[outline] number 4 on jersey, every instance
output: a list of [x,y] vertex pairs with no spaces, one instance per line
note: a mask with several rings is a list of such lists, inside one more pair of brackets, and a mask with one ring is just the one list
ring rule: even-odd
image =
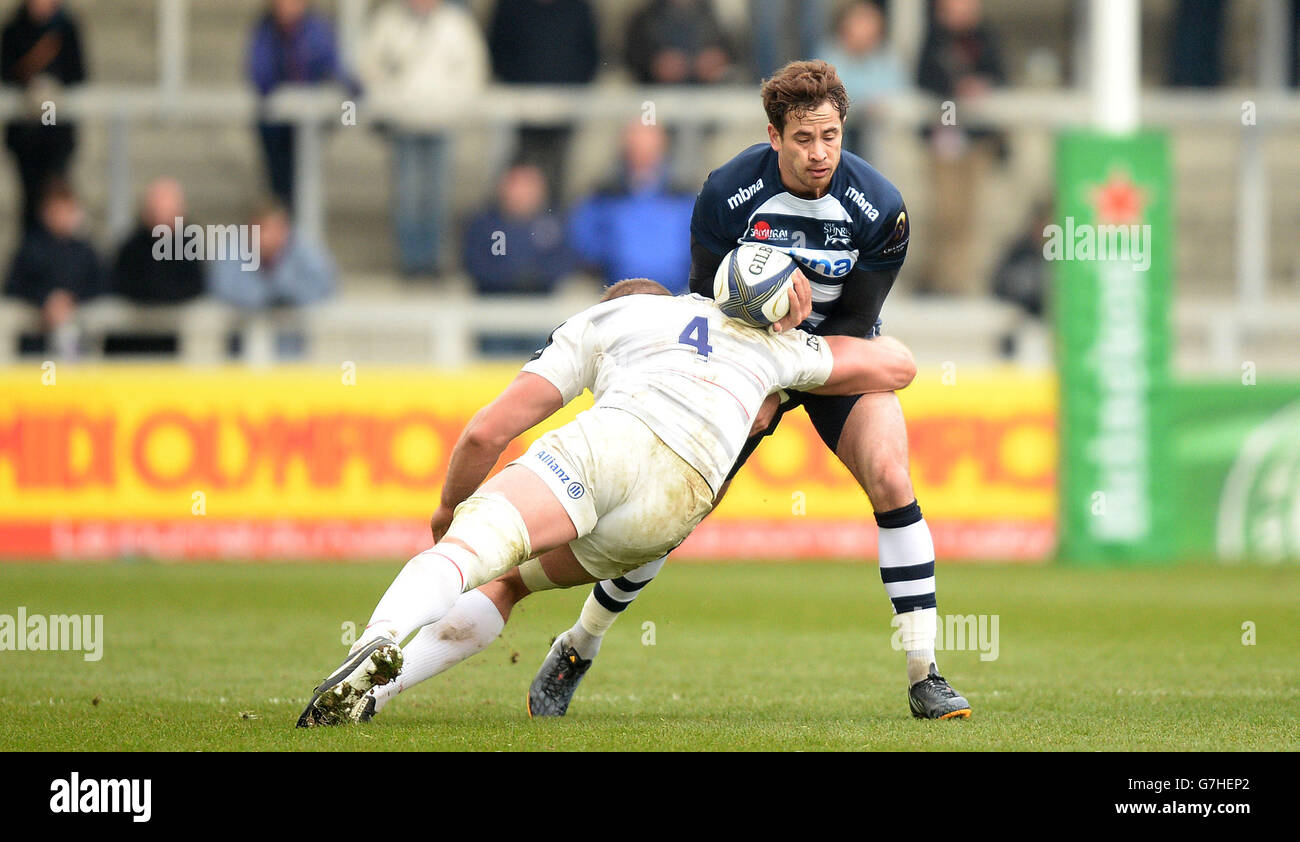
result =
[[689,322],[679,337],[679,343],[691,346],[695,348],[699,356],[707,359],[713,348],[708,341],[708,322],[705,316],[697,316]]

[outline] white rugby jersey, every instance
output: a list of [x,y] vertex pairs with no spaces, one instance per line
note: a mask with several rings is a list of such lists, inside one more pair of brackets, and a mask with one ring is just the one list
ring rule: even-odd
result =
[[611,407],[627,411],[643,421],[662,441],[701,473],[716,494],[746,440],[754,416],[766,396],[780,389],[807,390],[824,384],[831,374],[832,356],[823,339],[797,329],[776,334],[726,318],[711,300],[697,295],[670,296],[637,294],[600,303],[571,318],[555,330],[546,344],[522,369],[545,378],[558,388],[566,404],[587,388],[593,392],[596,408]]

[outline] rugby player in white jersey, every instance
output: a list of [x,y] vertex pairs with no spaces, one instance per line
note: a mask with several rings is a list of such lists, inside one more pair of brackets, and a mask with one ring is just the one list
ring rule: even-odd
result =
[[[653,281],[636,280],[612,287],[605,300],[565,322],[499,397],[472,418],[451,455],[439,511],[432,519],[436,545],[409,560],[375,608],[364,632],[340,667],[319,685],[298,722],[299,727],[366,720],[374,711],[375,688],[404,686],[402,643],[413,633],[436,624],[445,632],[454,610],[503,612],[480,588],[514,570],[529,592],[617,578],[664,555],[680,544],[709,512],[767,397],[787,387],[819,394],[855,394],[904,388],[916,374],[911,354],[899,343],[754,328],[725,317],[711,300],[697,295],[674,297]],[[594,405],[569,423],[538,438],[525,454],[484,482],[508,443],[567,404],[586,388],[594,392]],[[431,654],[418,634],[410,644],[426,660]],[[425,665],[407,677],[418,681],[432,674]],[[806,306],[791,289],[791,307]]]

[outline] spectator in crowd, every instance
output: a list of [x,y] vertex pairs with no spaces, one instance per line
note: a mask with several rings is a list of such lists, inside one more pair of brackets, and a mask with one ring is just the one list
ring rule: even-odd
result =
[[138,304],[178,304],[192,300],[203,293],[205,285],[203,264],[197,260],[185,259],[183,253],[165,261],[155,258],[155,245],[160,237],[172,237],[178,218],[184,226],[185,198],[181,184],[175,178],[159,178],[150,183],[145,189],[138,225],[119,247],[109,277],[108,290]]
[[[248,54],[248,72],[255,89],[264,98],[281,85],[300,85],[350,81],[343,69],[333,29],[327,19],[309,8],[309,0],[268,0],[267,11],[254,28]],[[296,131],[292,124],[275,122],[264,116],[259,120],[258,128],[272,193],[291,208],[293,198]]]
[[1204,87],[1218,86],[1223,83],[1222,52],[1226,0],[1178,0],[1173,16],[1169,76],[1169,84],[1173,86]]
[[35,225],[26,231],[11,266],[4,288],[5,295],[26,301],[40,309],[43,336],[37,341],[24,343],[23,351],[51,351],[63,357],[74,357],[78,353],[79,338],[75,317],[78,304],[102,292],[101,270],[94,250],[82,233],[85,215],[80,201],[68,182],[60,178],[49,179],[38,206],[38,217]]
[[790,61],[805,59],[817,54],[818,45],[824,40],[829,14],[830,0],[752,0],[754,61],[759,78],[766,79]]
[[[573,256],[567,242],[563,219],[548,207],[547,182],[540,168],[526,160],[509,167],[498,182],[496,203],[469,221],[464,242],[464,264],[479,295],[540,295],[552,293],[574,267]],[[519,358],[545,344],[546,332],[501,333],[495,331],[478,336],[479,352],[485,356]]]
[[446,184],[449,141],[444,128],[431,125],[438,113],[454,111],[459,104],[474,98],[488,81],[488,59],[485,41],[472,16],[461,7],[439,0],[392,0],[377,12],[360,50],[359,72],[375,102],[376,114],[392,142],[394,211],[400,268],[407,276],[435,274],[439,269],[448,188]]
[[464,264],[480,294],[544,294],[552,292],[573,267],[562,218],[548,210],[547,184],[543,172],[535,164],[520,162],[509,168],[498,183],[496,204],[474,217],[468,224],[464,241]]
[[255,269],[244,265],[238,256],[214,263],[209,276],[210,292],[219,300],[246,309],[309,305],[330,298],[336,291],[336,269],[332,258],[325,249],[293,233],[289,212],[283,204],[272,199],[259,207],[248,220],[256,234],[258,264]]
[[[489,43],[494,75],[502,83],[523,85],[574,85],[590,83],[596,74],[599,58],[596,23],[588,0],[498,0],[490,25]],[[519,126],[519,156],[540,165],[548,180],[551,195],[557,198],[563,196],[565,167],[572,123],[557,124],[527,124]]]
[[888,96],[901,92],[907,84],[903,64],[885,42],[885,21],[883,11],[875,0],[852,0],[837,13],[834,24],[834,38],[825,42],[819,47],[817,55],[835,67],[848,92],[853,107],[850,113],[850,125],[845,129],[844,148],[870,159],[868,139],[870,126],[863,117],[870,117],[875,107]]
[[[108,276],[106,292],[122,297],[136,304],[151,305],[178,305],[191,301],[203,294],[205,287],[205,265],[195,256],[186,257],[183,248],[177,254],[172,249],[159,253],[159,241],[174,242],[177,224],[185,225],[185,196],[181,184],[175,178],[157,178],[147,185],[143,194],[137,226],[119,246]],[[138,329],[113,329],[104,336],[104,356],[143,354],[175,354],[179,346],[179,336],[173,331],[146,328]]]
[[37,225],[39,202],[47,180],[65,175],[76,141],[76,126],[59,116],[57,111],[49,112],[46,104],[55,102],[61,87],[83,82],[86,77],[78,23],[70,13],[63,9],[61,0],[26,0],[18,5],[0,36],[0,83],[23,88],[26,114],[9,122],[5,131],[5,143],[15,157],[23,192],[23,227]]
[[[927,251],[928,264],[923,267],[917,291],[968,294],[981,292],[982,275],[973,262],[977,200],[986,172],[1004,140],[996,132],[967,124],[967,120],[955,119],[953,109],[943,108],[938,123],[925,129],[935,201],[934,237]],[[919,60],[918,85],[945,101],[969,101],[977,99],[1005,81],[995,35],[984,21],[980,0],[937,0],[933,20]]]
[[1290,6],[1290,15],[1288,25],[1288,35],[1285,39],[1289,46],[1289,65],[1288,80],[1291,87],[1300,87],[1300,3],[1292,2]]
[[674,293],[687,292],[690,266],[689,231],[695,196],[692,190],[670,185],[667,156],[668,136],[660,126],[636,121],[624,129],[622,144],[623,162],[618,180],[577,206],[569,223],[570,240],[580,260],[596,269],[607,283],[630,277],[648,277],[661,283]]
[[[1039,320],[1043,318],[1048,287],[1047,263],[1044,254],[1044,232],[1053,219],[1053,210],[1051,201],[1040,200],[1034,204],[1025,225],[1005,250],[993,275],[993,296],[1016,306],[1027,319]],[[1015,331],[1003,335],[1000,348],[1005,357],[1014,357],[1016,352]]]
[[626,33],[626,59],[636,81],[647,84],[719,83],[727,80],[733,71],[733,58],[724,31],[709,0],[652,0],[631,17]]

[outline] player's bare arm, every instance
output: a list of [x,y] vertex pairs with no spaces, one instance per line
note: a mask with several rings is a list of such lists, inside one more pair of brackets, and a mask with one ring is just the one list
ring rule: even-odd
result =
[[848,395],[895,391],[905,388],[916,376],[916,364],[911,352],[899,341],[891,337],[884,337],[868,340],[845,336],[810,337],[826,342],[833,355],[834,363],[830,377],[824,385],[810,390],[813,394]]
[[431,518],[431,530],[435,540],[440,540],[451,522],[454,509],[481,485],[510,442],[563,407],[562,397],[556,387],[544,378],[529,372],[521,372],[495,400],[475,414],[460,436],[450,457],[448,471],[442,490],[440,506]]
[[[827,336],[828,344],[836,360],[837,371],[832,374],[833,379],[820,389],[811,389],[813,393],[844,394],[839,388],[849,388],[848,394],[858,394],[853,389],[863,386],[862,394],[891,391],[905,388],[915,377],[916,369],[913,355],[902,343],[891,337],[878,337],[868,342],[845,336]],[[767,397],[756,413],[749,433],[751,437],[764,433],[771,424],[781,403],[781,393],[773,393]],[[847,382],[842,382],[836,377],[841,377]],[[862,381],[855,380],[860,375]]]
[[[755,416],[749,433],[750,437],[756,436],[766,431],[772,422],[780,405],[781,399],[781,393],[777,392],[767,396]],[[721,490],[719,494],[719,500],[723,494]],[[724,485],[724,489],[728,486]]]

